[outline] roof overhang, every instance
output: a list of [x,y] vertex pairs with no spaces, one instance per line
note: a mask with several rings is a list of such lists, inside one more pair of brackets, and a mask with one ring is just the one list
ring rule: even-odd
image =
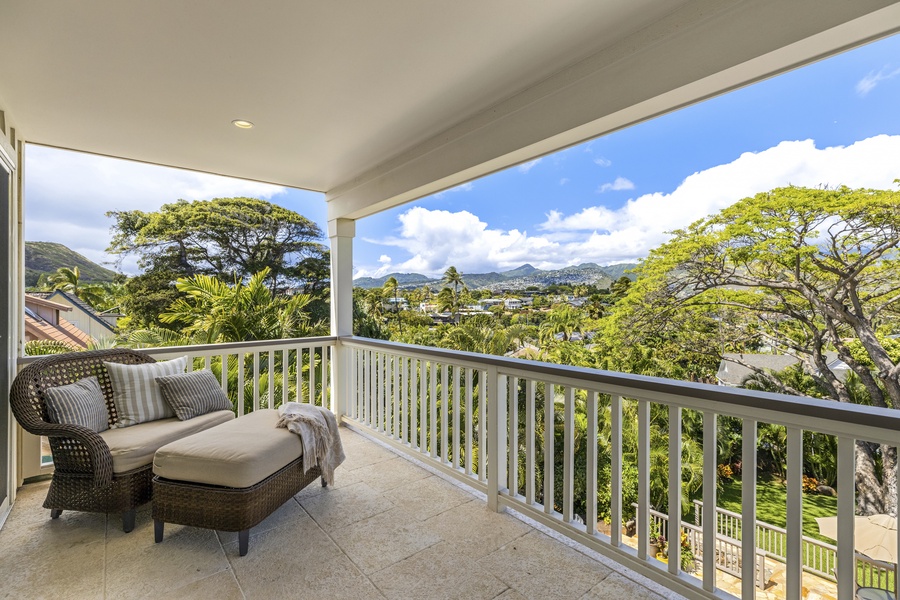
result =
[[[884,0],[542,0],[338,2],[261,0],[252,3],[164,0],[143,3],[9,0],[3,3],[0,36],[9,52],[0,57],[0,103],[26,140],[42,144],[327,192],[330,218],[359,218],[784,71],[900,30],[900,5]],[[235,119],[253,120],[255,128],[241,131],[230,123]]]

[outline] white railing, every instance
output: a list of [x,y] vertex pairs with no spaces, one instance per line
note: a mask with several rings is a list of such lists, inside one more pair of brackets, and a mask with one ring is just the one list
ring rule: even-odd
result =
[[[741,598],[754,598],[758,579],[758,529],[755,524],[756,480],[744,475],[740,528],[723,537],[713,523],[687,527],[698,549],[700,571],[692,575],[681,571],[679,544],[672,544],[667,565],[648,555],[648,530],[639,528],[636,550],[622,542],[624,466],[637,471],[637,523],[651,522],[650,483],[667,491],[668,506],[654,507],[671,514],[681,514],[683,427],[660,430],[662,423],[680,423],[688,414],[702,433],[703,503],[716,505],[717,429],[720,415],[738,419],[742,433],[741,458],[745,475],[757,473],[757,424],[766,422],[787,428],[787,525],[778,544],[785,566],[784,598],[800,600],[803,568],[802,491],[803,430],[836,436],[839,540],[835,550],[838,599],[849,600],[854,597],[854,451],[857,440],[900,446],[900,412],[811,399],[400,344],[345,336],[339,342],[347,356],[349,396],[344,421],[487,493],[489,508],[517,511],[689,597],[718,598],[730,596],[717,587],[716,572],[723,560],[741,580]],[[609,464],[609,482],[600,488],[597,476],[601,460]],[[610,514],[609,535],[598,532],[597,514]],[[668,540],[679,540],[681,522],[666,522]],[[664,472],[657,461],[660,452],[666,457]],[[597,492],[610,499],[600,506]],[[702,552],[702,548],[720,548],[720,552]],[[583,494],[575,497],[576,479]],[[637,440],[629,447],[622,436]]]
[[[837,546],[803,535],[802,542],[802,552],[803,570],[824,579],[835,581],[836,558]],[[857,577],[857,584],[885,589],[893,589],[894,581],[897,565],[876,560],[857,553],[855,557]],[[787,533],[785,529],[757,520],[757,547],[779,562],[784,562],[786,557]],[[719,534],[728,537],[739,538],[742,525],[742,518],[740,514],[716,506],[716,529]],[[695,524],[701,526],[704,513],[702,501],[694,501]]]

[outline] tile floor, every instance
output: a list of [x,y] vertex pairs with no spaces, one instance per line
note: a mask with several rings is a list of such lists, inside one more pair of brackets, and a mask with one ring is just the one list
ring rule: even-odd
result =
[[211,598],[215,600],[301,598],[365,600],[369,598],[436,599],[620,599],[639,600],[677,597],[627,569],[559,540],[509,514],[491,513],[477,493],[449,481],[357,433],[341,428],[347,460],[338,470],[334,487],[309,486],[251,531],[249,555],[238,557],[237,535],[167,524],[164,542],[155,545],[149,505],[139,509],[135,531],[124,535],[119,517],[70,512],[53,521],[41,506],[47,483],[32,484],[20,489],[17,502],[0,534],[0,598]]

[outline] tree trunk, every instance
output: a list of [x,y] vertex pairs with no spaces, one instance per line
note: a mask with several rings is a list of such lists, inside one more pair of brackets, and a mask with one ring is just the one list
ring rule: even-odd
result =
[[[857,499],[856,513],[860,515],[866,515],[881,514],[885,512],[885,505],[882,487],[882,483],[878,481],[872,447],[866,442],[857,440],[855,455],[855,475]],[[845,493],[846,490],[839,489],[838,493]]]
[[882,483],[883,513],[894,516],[898,516],[897,496],[898,486],[896,465],[897,467],[897,447],[885,445],[881,445],[882,461],[883,470],[882,475]]

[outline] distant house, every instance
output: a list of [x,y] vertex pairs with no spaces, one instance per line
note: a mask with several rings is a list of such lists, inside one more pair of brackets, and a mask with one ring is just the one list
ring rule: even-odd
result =
[[73,311],[72,307],[34,295],[26,294],[24,311],[25,337],[26,342],[38,340],[50,340],[62,342],[76,348],[86,349],[92,340],[90,335],[76,326],[71,322],[61,317],[60,313],[68,313]]
[[407,299],[402,297],[391,297],[385,299],[383,305],[388,311],[395,312],[408,309],[409,304]]
[[[777,372],[785,369],[800,362],[797,358],[785,355],[770,354],[725,353],[720,363],[716,378],[719,385],[734,387],[740,387],[745,379],[756,372],[753,368]],[[836,374],[840,380],[844,380],[849,372],[849,366],[839,359],[836,352],[828,352],[825,356],[829,370]]]
[[50,292],[29,292],[26,297],[41,298],[69,307],[71,311],[67,316],[67,321],[98,341],[115,337],[115,328],[117,321],[122,315],[115,313],[99,313],[88,304],[76,296],[60,290]]
[[504,300],[505,309],[514,310],[522,308],[522,300],[515,298],[509,298]]

